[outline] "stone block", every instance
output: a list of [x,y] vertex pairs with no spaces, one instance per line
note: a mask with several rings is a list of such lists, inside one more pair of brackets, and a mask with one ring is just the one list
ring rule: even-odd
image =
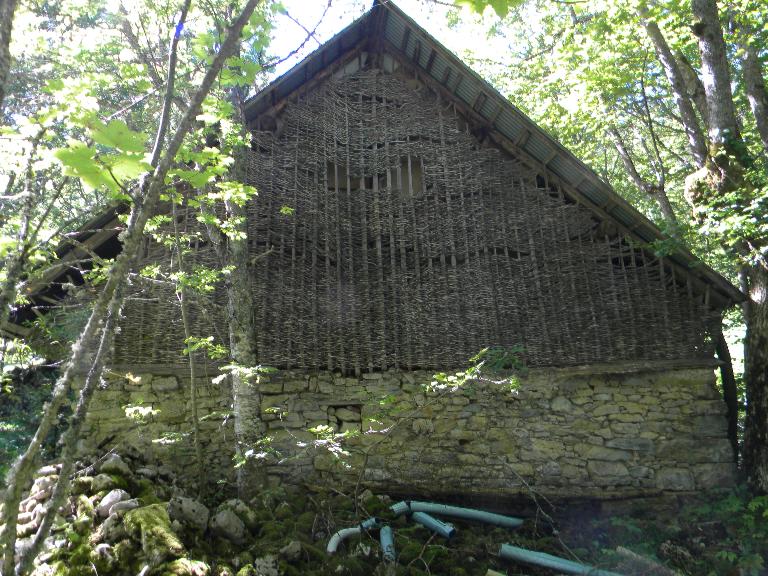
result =
[[282,386],[283,392],[288,393],[295,393],[300,392],[307,391],[309,386],[309,382],[304,379],[291,379],[283,382]]
[[264,382],[260,383],[258,387],[259,391],[263,394],[279,394],[283,392],[283,383],[279,381],[275,381],[271,382]]
[[603,404],[599,404],[592,412],[592,417],[600,417],[619,413],[620,411],[619,407],[614,404],[608,403]]
[[639,414],[621,413],[616,414],[610,414],[608,417],[609,420],[613,422],[631,423],[643,421],[643,417]]
[[605,446],[611,448],[616,448],[624,450],[628,450],[650,452],[654,450],[654,441],[640,437],[622,437],[606,441]]
[[488,423],[487,417],[480,415],[474,415],[469,418],[467,422],[467,429],[474,430],[483,430],[487,429]]
[[695,485],[693,476],[689,470],[681,468],[665,468],[657,472],[656,477],[656,485],[659,489],[675,491],[689,491],[694,489]]
[[571,401],[566,398],[562,396],[557,396],[552,400],[551,405],[551,409],[556,412],[562,412],[567,413],[573,411],[573,405]]
[[629,476],[628,468],[624,463],[616,461],[610,461],[592,460],[587,463],[587,471],[590,477],[594,480],[602,480],[620,478]]
[[529,453],[530,459],[555,459],[560,456],[561,456],[564,450],[562,442],[551,440],[535,438],[531,440],[531,449]]
[[[339,420],[347,422],[357,422],[361,421],[361,412],[356,410],[350,409],[346,407],[335,407],[335,415]],[[329,413],[333,409],[329,409]]]
[[725,463],[707,464],[696,465],[693,470],[697,488],[702,489],[708,489],[730,487],[734,485],[736,481],[736,471],[734,462],[723,462]]
[[174,376],[154,376],[151,381],[151,387],[154,392],[167,392],[174,391],[179,389],[179,380]]
[[585,458],[590,460],[611,461],[625,461],[631,459],[631,454],[627,451],[615,448],[609,448],[601,446],[580,444],[575,447],[576,452]]
[[698,435],[712,437],[724,437],[727,433],[727,423],[726,418],[722,415],[706,415],[702,416],[693,417],[693,431],[695,435]]

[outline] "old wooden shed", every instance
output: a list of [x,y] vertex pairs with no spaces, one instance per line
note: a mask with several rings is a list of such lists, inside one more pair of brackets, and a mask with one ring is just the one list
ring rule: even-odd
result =
[[[658,229],[585,166],[392,3],[382,2],[248,102],[245,114],[254,139],[242,170],[260,194],[248,207],[249,247],[256,261],[253,280],[259,361],[280,371],[261,382],[262,406],[252,417],[263,419],[278,456],[268,465],[274,481],[313,476],[354,476],[364,464],[363,478],[372,485],[436,493],[514,494],[525,481],[547,494],[612,496],[701,489],[729,483],[735,467],[726,434],[725,406],[714,386],[713,336],[724,310],[742,297],[731,284],[682,249],[661,258],[648,246],[663,237]],[[99,393],[90,422],[89,443],[129,443],[194,474],[184,434],[189,428],[182,322],[172,287],[135,285],[116,344],[109,387]],[[422,389],[435,371],[460,370],[475,353],[488,346],[519,349],[528,371],[517,390],[485,381],[447,394]],[[201,397],[207,456],[224,470],[230,465],[232,438],[224,414],[229,404],[227,391],[208,382]],[[196,298],[193,330],[222,340],[221,291]],[[314,448],[311,429],[320,425],[354,433],[346,460]],[[414,406],[407,423],[385,433],[394,420],[380,408],[383,398]],[[172,266],[173,256],[163,245],[148,241],[142,263]],[[139,427],[126,414],[135,407],[150,407],[155,414]],[[202,239],[196,247],[196,263],[214,263],[214,251]],[[93,241],[96,248],[114,241],[114,231]],[[190,212],[183,225],[198,226]]]

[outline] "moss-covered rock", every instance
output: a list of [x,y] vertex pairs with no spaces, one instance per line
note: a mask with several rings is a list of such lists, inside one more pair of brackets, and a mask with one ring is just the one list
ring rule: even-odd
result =
[[257,530],[261,521],[259,515],[250,507],[241,500],[237,499],[229,499],[219,506],[219,510],[226,509],[230,510],[242,521],[244,525],[249,531],[254,532]]
[[74,495],[90,494],[92,491],[94,477],[90,476],[81,476],[75,478],[72,482],[72,486],[71,490]]
[[170,519],[167,512],[167,505],[161,503],[142,507],[127,512],[124,518],[124,525],[129,535],[135,539],[140,541],[143,553],[151,566],[156,566],[166,561],[184,556],[186,552],[185,547],[171,528]]
[[162,566],[159,571],[160,576],[209,576],[210,572],[210,566],[204,562],[185,558],[180,558]]
[[131,572],[130,568],[136,563],[137,555],[136,547],[132,541],[128,539],[124,539],[114,545],[113,550],[117,566],[122,569],[126,573]]

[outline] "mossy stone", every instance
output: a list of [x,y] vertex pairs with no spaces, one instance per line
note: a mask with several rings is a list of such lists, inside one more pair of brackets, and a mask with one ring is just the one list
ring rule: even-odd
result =
[[113,484],[113,489],[117,488],[122,489],[128,491],[129,487],[129,483],[127,479],[121,475],[115,474],[111,474],[110,476],[112,480]]
[[92,490],[93,480],[93,476],[81,476],[73,479],[71,491],[73,495],[77,495],[90,494]]
[[301,514],[296,518],[295,523],[295,532],[311,535],[315,524],[316,513],[308,511]]
[[162,566],[160,572],[161,576],[208,576],[210,573],[210,567],[204,562],[196,560],[191,560],[187,558],[180,558]]
[[171,528],[170,521],[167,510],[167,504],[153,504],[148,506],[135,509],[127,512],[124,518],[124,524],[127,531],[133,538],[140,539],[143,552],[152,566],[156,566],[166,561],[182,557],[186,552],[185,547]]
[[76,508],[78,516],[85,515],[93,517],[94,511],[94,505],[90,499],[83,494],[77,496]]
[[368,498],[363,502],[363,506],[366,511],[372,516],[379,516],[384,517],[389,512],[389,508],[386,503],[382,502],[378,497],[374,496],[369,498]]
[[294,513],[290,505],[286,502],[281,502],[276,508],[274,513],[274,517],[279,520],[283,520],[293,517]]
[[285,535],[286,523],[277,521],[270,521],[262,524],[260,528],[259,535],[261,539],[266,539],[272,541],[279,540]]
[[136,551],[133,543],[128,538],[117,543],[113,548],[113,552],[118,566],[124,568],[126,573],[130,572],[129,567],[132,566],[136,558]]
[[234,568],[225,563],[221,563],[216,566],[214,573],[215,576],[235,576],[236,572]]

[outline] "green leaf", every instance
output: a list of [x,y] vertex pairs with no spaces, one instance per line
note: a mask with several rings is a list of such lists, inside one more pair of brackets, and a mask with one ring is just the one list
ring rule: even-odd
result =
[[125,123],[119,120],[112,120],[106,125],[96,119],[91,125],[91,136],[96,143],[123,151],[140,153],[144,151],[147,138],[146,134],[131,130]]
[[84,186],[89,189],[94,189],[105,186],[113,192],[117,191],[119,187],[106,169],[96,158],[96,150],[82,143],[78,142],[72,144],[67,148],[63,148],[55,151],[54,155],[64,167],[64,174],[80,178]]
[[168,172],[169,176],[175,176],[196,188],[201,188],[208,184],[217,175],[210,171],[206,170],[204,171],[200,171],[177,169]]
[[151,165],[144,161],[144,157],[141,155],[121,153],[113,156],[108,156],[108,162],[114,176],[121,181],[134,179],[151,170]]

